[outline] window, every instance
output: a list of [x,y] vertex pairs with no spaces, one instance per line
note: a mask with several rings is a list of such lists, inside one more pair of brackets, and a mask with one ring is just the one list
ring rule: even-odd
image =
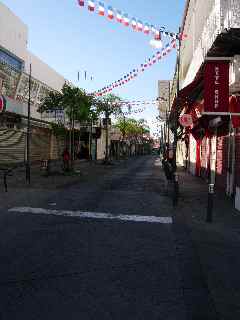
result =
[[0,48],[0,62],[10,65],[10,66],[19,71],[22,71],[23,66],[23,62],[19,59],[8,53]]

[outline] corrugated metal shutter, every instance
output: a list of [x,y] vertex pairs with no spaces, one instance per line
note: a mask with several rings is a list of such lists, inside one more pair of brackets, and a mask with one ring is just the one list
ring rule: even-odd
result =
[[50,157],[50,140],[51,136],[49,131],[42,129],[33,129],[31,137],[31,144],[30,148],[31,160],[33,162],[41,160],[49,159]]
[[26,133],[20,130],[8,129],[0,129],[0,163],[13,163],[24,162],[25,156],[25,155]]
[[216,184],[217,188],[222,189],[225,191],[227,187],[227,180],[228,160],[228,143],[229,137],[227,132],[224,132],[220,130],[218,130],[217,139],[217,153],[216,160]]
[[206,137],[204,137],[202,141],[201,148],[201,177],[204,177],[202,178],[207,179],[208,177],[208,154],[209,156],[208,147],[208,138]]
[[236,131],[235,142],[235,158],[235,181],[237,186],[240,187],[240,131],[239,127]]
[[63,137],[57,137],[53,135],[52,137],[51,144],[51,159],[55,160],[60,159],[61,159],[63,151],[64,151],[65,145],[65,138]]

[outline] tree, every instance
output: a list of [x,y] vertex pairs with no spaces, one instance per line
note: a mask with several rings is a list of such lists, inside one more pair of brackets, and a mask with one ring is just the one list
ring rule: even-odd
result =
[[125,116],[121,116],[118,120],[116,124],[116,127],[121,131],[123,138],[124,142],[126,138],[130,143],[130,149],[132,144],[133,143],[137,144],[140,140],[143,146],[144,140],[144,134],[149,134],[150,131],[148,126],[146,122],[146,120],[142,119],[138,120],[131,118],[125,118]]
[[75,129],[75,122],[77,121],[79,122],[88,120],[91,113],[91,107],[94,101],[93,96],[87,95],[85,91],[77,87],[73,87],[65,83],[60,92],[51,92],[46,96],[38,110],[41,113],[45,112],[61,110],[65,113],[70,123],[69,145],[70,149],[71,161],[71,166],[73,165],[74,155],[74,143],[75,139],[74,135]]
[[101,115],[101,114],[105,116],[105,120],[106,126],[105,124],[106,130],[106,140],[105,159],[105,163],[109,163],[109,141],[108,137],[109,131],[108,129],[110,116],[113,115],[118,116],[121,112],[121,98],[113,94],[110,94],[95,100],[95,105],[99,114]]

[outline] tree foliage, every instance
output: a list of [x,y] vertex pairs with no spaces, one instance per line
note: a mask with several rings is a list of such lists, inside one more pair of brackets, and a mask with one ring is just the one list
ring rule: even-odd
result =
[[77,87],[73,87],[65,83],[60,92],[56,92],[52,91],[46,96],[38,110],[41,113],[45,112],[49,112],[59,110],[63,110],[67,116],[70,121],[74,118],[77,121],[84,121],[88,120],[91,112],[91,107],[93,103],[94,99],[91,95],[87,95],[85,91]]
[[121,114],[121,98],[113,94],[109,94],[95,100],[95,102],[94,102],[99,114],[102,114],[109,117],[109,116],[113,115],[117,116],[117,115]]
[[131,141],[131,140],[135,140],[142,139],[144,134],[148,134],[150,131],[148,126],[145,120],[143,119],[138,120],[131,118],[120,117],[117,122],[115,126],[120,130],[124,138],[125,138]]

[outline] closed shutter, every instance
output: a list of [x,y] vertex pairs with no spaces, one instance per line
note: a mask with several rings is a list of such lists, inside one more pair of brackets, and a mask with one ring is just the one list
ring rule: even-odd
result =
[[50,135],[50,131],[38,129],[33,129],[31,136],[31,144],[30,148],[31,160],[33,162],[44,160],[50,158],[50,140],[51,136]]
[[191,174],[195,175],[196,173],[196,162],[197,148],[197,144],[195,139],[190,133],[189,140],[189,170]]
[[235,142],[235,158],[236,156],[235,163],[235,180],[237,187],[240,187],[240,129],[236,129]]
[[208,147],[208,138],[206,137],[204,137],[201,144],[201,177],[204,177],[202,178],[207,179],[208,177],[208,154],[209,156]]
[[51,158],[52,160],[56,160],[61,159],[65,146],[65,138],[63,137],[56,137],[56,136],[52,134],[51,141]]
[[26,133],[20,130],[10,129],[0,129],[0,163],[15,163],[24,162],[25,158]]
[[218,130],[217,139],[217,146],[216,167],[216,187],[220,189],[225,191],[227,187],[227,180],[228,160],[228,147],[229,137],[227,132],[223,132],[222,130]]

